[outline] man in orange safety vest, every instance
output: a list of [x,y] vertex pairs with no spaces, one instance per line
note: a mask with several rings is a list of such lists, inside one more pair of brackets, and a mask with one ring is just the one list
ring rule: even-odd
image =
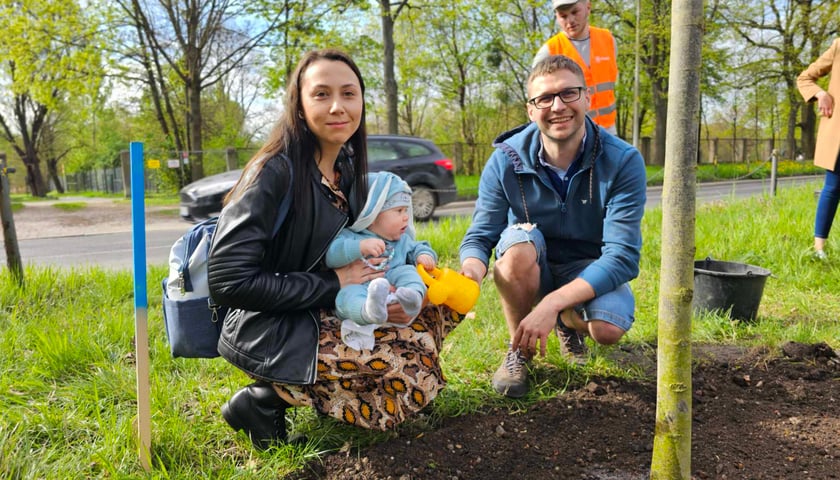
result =
[[539,50],[534,59],[534,64],[548,56],[561,54],[573,59],[583,70],[591,98],[588,114],[594,121],[612,134],[616,134],[616,105],[615,86],[618,74],[616,41],[609,30],[588,25],[591,8],[590,0],[552,0],[552,5],[555,11],[556,20],[562,31],[549,39]]

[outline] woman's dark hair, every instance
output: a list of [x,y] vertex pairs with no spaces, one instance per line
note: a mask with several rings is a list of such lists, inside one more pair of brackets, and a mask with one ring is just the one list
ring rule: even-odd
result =
[[[365,86],[361,73],[354,61],[345,52],[334,49],[324,49],[307,52],[302,58],[289,78],[286,88],[284,110],[281,117],[273,128],[264,144],[247,163],[240,179],[248,178],[252,181],[257,175],[245,175],[253,168],[261,169],[264,162],[260,159],[269,158],[280,153],[284,154],[290,159],[294,173],[293,187],[295,203],[299,204],[306,199],[311,188],[310,175],[317,166],[313,160],[319,147],[317,139],[307,126],[306,121],[301,114],[303,110],[301,99],[302,78],[307,69],[318,60],[325,60],[341,62],[347,65],[357,77],[364,98]],[[367,159],[365,107],[363,103],[359,127],[348,140],[346,151],[352,152],[355,198],[350,201],[359,208],[364,204],[367,192]],[[239,181],[225,199],[226,204],[235,191],[239,191]]]

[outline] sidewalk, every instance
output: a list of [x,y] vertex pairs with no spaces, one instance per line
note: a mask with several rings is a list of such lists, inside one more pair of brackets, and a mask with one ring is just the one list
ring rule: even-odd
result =
[[[40,238],[125,232],[131,231],[132,225],[131,202],[122,199],[95,197],[65,197],[59,200],[29,201],[23,203],[23,207],[12,213],[16,232],[18,240]],[[144,214],[147,231],[165,230],[182,228],[186,229],[191,225],[180,218],[177,205],[167,206],[146,206]],[[64,209],[57,205],[74,203],[85,204],[80,209]]]

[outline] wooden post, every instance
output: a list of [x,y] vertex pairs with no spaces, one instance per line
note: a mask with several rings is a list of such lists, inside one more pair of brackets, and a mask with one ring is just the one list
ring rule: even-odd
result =
[[151,426],[148,330],[147,323],[148,297],[146,287],[146,251],[144,186],[145,185],[143,143],[133,141],[130,145],[130,179],[134,194],[131,199],[132,211],[132,226],[135,314],[136,370],[138,413],[137,417],[139,458],[141,465],[146,472],[151,471]]
[[6,154],[0,151],[0,220],[2,223],[7,265],[13,277],[20,287],[24,285],[23,268],[14,222],[10,196],[10,185],[6,174],[14,172],[14,169],[7,169],[6,160]]

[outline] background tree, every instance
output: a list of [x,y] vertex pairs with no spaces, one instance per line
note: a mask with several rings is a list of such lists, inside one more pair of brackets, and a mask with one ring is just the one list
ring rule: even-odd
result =
[[[477,9],[467,6],[462,2],[452,2],[427,9],[421,22],[427,26],[426,30],[437,68],[434,84],[440,92],[444,104],[454,106],[456,110],[457,125],[458,139],[470,148],[477,144],[479,115],[478,104],[482,103],[484,90],[489,86],[482,80],[489,77],[485,73],[489,71],[484,66],[486,40],[479,29],[465,29],[462,25],[478,23]],[[477,159],[468,157],[465,162],[471,165]]]
[[394,25],[402,10],[408,6],[408,0],[402,0],[394,2],[387,0],[378,0],[380,11],[383,58],[383,74],[386,105],[388,133],[399,134],[398,107],[398,88],[396,80],[395,61]]
[[672,96],[668,108],[668,130],[662,204],[663,208],[658,334],[657,363],[657,402],[654,446],[651,467],[651,479],[686,480],[691,479],[691,424],[692,420],[691,341],[691,304],[693,288],[693,265],[695,249],[695,191],[696,175],[694,166],[698,148],[697,136],[699,111],[700,71],[703,28],[703,0],[675,0],[672,5],[671,29],[673,33],[669,69],[669,91]]
[[3,2],[0,6],[0,77],[5,92],[0,97],[0,134],[24,163],[27,187],[32,195],[42,197],[47,195],[48,185],[41,171],[41,165],[45,143],[45,132],[57,130],[58,115],[70,96],[84,95],[95,84],[86,80],[101,75],[99,37],[95,27],[100,21],[97,10],[91,7],[81,8],[76,2],[52,2],[45,0],[34,0],[25,2]]
[[[796,78],[802,70],[828,46],[829,40],[838,34],[840,7],[834,0],[803,0],[791,2],[782,0],[763,0],[736,4],[725,3],[723,17],[729,19],[729,26],[740,42],[745,42],[753,57],[739,67],[760,73],[763,80],[778,85],[783,89],[787,108],[785,125],[786,152],[792,159],[797,150],[796,139],[796,128],[800,126],[799,119],[802,100],[796,88]],[[802,115],[802,139],[812,147],[815,118],[813,108],[809,106],[810,114]]]
[[[667,114],[668,59],[670,54],[670,18],[671,2],[664,0],[641,0],[641,17],[637,23],[635,16],[635,0],[604,0],[603,5],[604,25],[598,25],[615,30],[620,66],[631,66],[628,54],[635,55],[635,28],[641,28],[642,34],[640,49],[641,64],[646,78],[651,109],[653,113],[653,133],[654,143],[652,157],[645,160],[650,164],[663,165],[665,157],[665,141]],[[633,69],[622,69],[620,73],[618,94],[625,94],[632,91]],[[630,105],[626,99],[619,99],[623,108]]]
[[[190,167],[192,179],[203,178],[203,140],[202,93],[233,71],[252,61],[254,50],[267,44],[271,34],[280,26],[280,16],[265,16],[261,22],[254,18],[261,3],[235,0],[215,2],[200,2],[189,0],[116,0],[134,32],[134,40],[125,52],[128,58],[135,60],[140,68],[140,75],[136,77],[146,84],[159,121],[164,132],[173,142],[176,149],[190,151]],[[180,112],[175,109],[175,96],[183,94],[184,111]],[[179,120],[179,113],[184,113],[185,121]],[[183,137],[188,141],[183,146]]]
[[[527,99],[527,80],[533,59],[538,50],[555,32],[557,28],[553,12],[545,2],[535,2],[531,0],[507,0],[499,2],[490,2],[486,8],[478,11],[480,16],[475,28],[480,28],[489,41],[480,47],[486,52],[487,77],[485,81],[490,83],[494,90],[488,97],[495,99],[496,114],[507,128],[527,120],[524,106]],[[505,129],[497,123],[492,130],[495,134]],[[493,118],[484,120],[493,122]]]

